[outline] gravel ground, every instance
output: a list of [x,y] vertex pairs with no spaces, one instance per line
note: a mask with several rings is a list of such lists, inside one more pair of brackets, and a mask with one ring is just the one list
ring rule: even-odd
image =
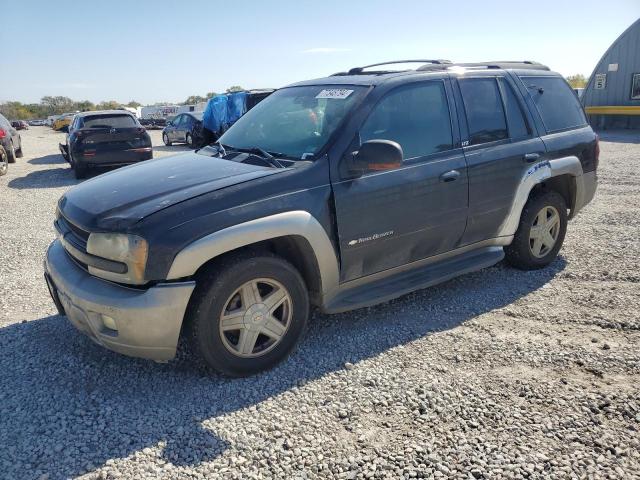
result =
[[[311,329],[299,349],[286,363],[267,373],[249,379],[226,379],[183,361],[160,364],[119,356],[93,344],[56,314],[42,278],[42,256],[54,235],[52,224],[55,202],[75,181],[56,148],[64,136],[36,126],[23,134],[24,155],[0,181],[0,478],[433,478],[640,478],[640,134],[603,134],[599,190],[594,201],[571,223],[560,258],[546,270],[522,273],[501,264],[376,307],[334,316],[314,314]],[[158,146],[156,157],[180,150]],[[153,132],[154,144],[160,145],[160,132]]]

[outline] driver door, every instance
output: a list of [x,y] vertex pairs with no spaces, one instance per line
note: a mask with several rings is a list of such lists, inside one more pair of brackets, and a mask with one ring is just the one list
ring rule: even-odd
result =
[[[341,281],[347,281],[382,271],[454,249],[459,245],[466,226],[468,206],[468,185],[466,161],[460,145],[457,124],[449,106],[453,101],[449,81],[435,80],[406,85],[391,90],[375,105],[359,130],[359,143],[374,139],[393,140],[403,148],[403,164],[390,170],[367,172],[357,178],[346,179],[334,184],[334,189],[342,266]],[[348,161],[349,150],[342,161]]]

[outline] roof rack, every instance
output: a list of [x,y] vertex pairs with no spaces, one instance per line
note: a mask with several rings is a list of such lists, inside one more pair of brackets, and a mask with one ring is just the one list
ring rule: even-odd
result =
[[378,74],[393,73],[393,70],[363,71],[372,67],[406,63],[418,63],[422,64],[415,71],[433,71],[446,70],[455,67],[459,67],[471,69],[518,69],[541,70],[550,70],[549,67],[538,62],[526,60],[518,61],[494,61],[482,62],[456,63],[443,59],[421,59],[415,60],[401,60],[385,62],[368,65],[361,67],[355,67],[345,72],[340,72],[332,74],[331,76],[362,75],[363,74]]
[[420,71],[439,70],[447,69],[452,67],[473,68],[479,69],[483,68],[488,69],[518,69],[541,70],[550,70],[549,67],[538,62],[526,60],[520,61],[496,61],[480,62],[458,63],[452,63],[448,65],[423,65],[416,70]]
[[416,63],[434,65],[448,65],[452,63],[448,60],[442,59],[411,59],[407,60],[400,60],[377,63],[360,67],[356,67],[352,68],[346,72],[339,72],[330,76],[356,75],[365,73],[369,74],[376,73],[374,74],[389,73],[389,71],[364,72],[364,70],[373,67],[407,63]]

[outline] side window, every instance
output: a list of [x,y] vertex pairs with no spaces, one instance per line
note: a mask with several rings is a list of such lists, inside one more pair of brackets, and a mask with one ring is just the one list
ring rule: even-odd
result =
[[496,78],[470,78],[458,80],[463,99],[469,131],[469,144],[474,145],[507,139],[508,135],[504,110]]
[[561,77],[531,77],[521,77],[530,92],[544,124],[548,132],[553,132],[583,126],[587,124],[586,118],[579,101],[569,85]]
[[374,139],[392,140],[400,144],[403,150],[404,160],[452,149],[452,130],[449,109],[444,84],[439,81],[434,81],[400,88],[389,93],[376,105],[360,130],[360,138],[362,142]]
[[184,122],[184,115],[178,115],[174,120],[174,126],[182,126]]
[[510,138],[515,139],[529,136],[532,133],[530,129],[520,103],[510,84],[503,78],[499,78],[499,82],[501,86],[506,112],[508,131]]

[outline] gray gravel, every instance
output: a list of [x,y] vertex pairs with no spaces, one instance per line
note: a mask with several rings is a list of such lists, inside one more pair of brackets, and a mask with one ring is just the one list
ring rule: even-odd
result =
[[[57,144],[64,136],[36,126],[23,134],[25,155],[0,182],[0,478],[461,478],[640,478],[640,134],[603,134],[599,191],[593,203],[571,223],[561,256],[549,269],[525,274],[501,264],[380,306],[335,316],[314,315],[309,334],[289,361],[272,371],[254,378],[233,380],[213,375],[183,360],[160,364],[119,356],[92,344],[55,313],[42,279],[42,255],[54,235],[51,223],[57,198],[76,182],[57,151]],[[165,155],[180,148],[160,148],[155,155]],[[153,132],[154,142],[159,144],[159,132]]]

